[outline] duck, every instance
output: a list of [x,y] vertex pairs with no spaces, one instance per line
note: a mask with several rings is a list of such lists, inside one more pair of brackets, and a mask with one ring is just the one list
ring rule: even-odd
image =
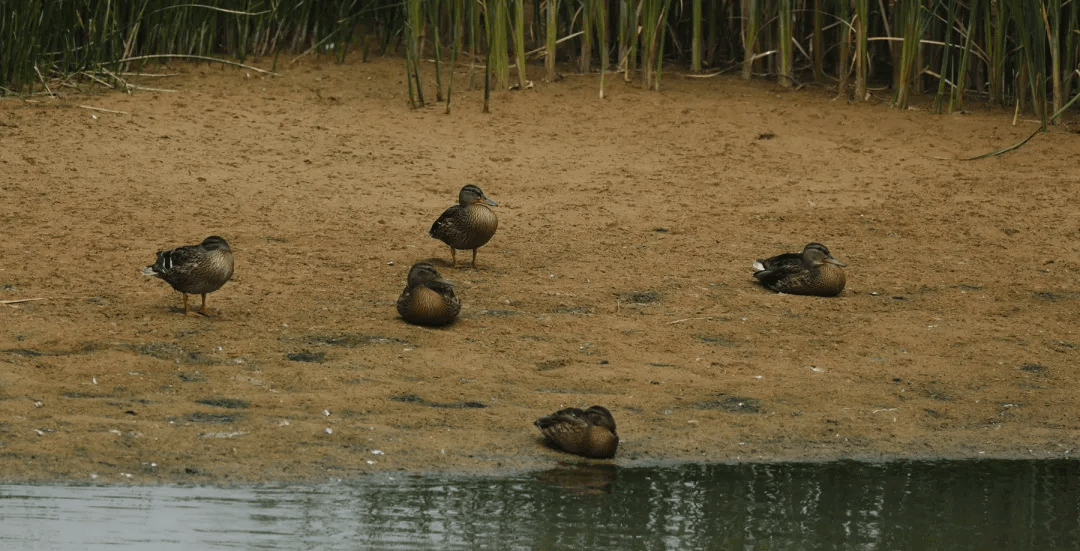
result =
[[[224,238],[215,235],[207,237],[198,245],[181,246],[170,250],[157,251],[155,264],[144,267],[142,273],[146,276],[155,276],[169,283],[174,290],[182,292],[185,316],[210,316],[206,309],[206,295],[219,289],[230,280],[234,272],[234,256],[228,243]],[[198,313],[190,312],[188,304],[188,294],[201,294],[202,304]]]
[[540,429],[549,444],[565,452],[589,458],[605,459],[614,457],[619,443],[615,421],[609,410],[602,406],[594,405],[584,410],[577,408],[566,408],[536,420],[534,424]]
[[407,285],[396,302],[397,311],[403,319],[412,324],[428,326],[442,326],[453,322],[460,311],[460,299],[456,297],[450,282],[444,279],[429,262],[418,262],[411,267],[407,280]]
[[752,275],[765,287],[776,292],[801,295],[824,296],[836,296],[843,291],[846,281],[844,272],[841,268],[847,265],[833,257],[827,247],[820,243],[813,242],[806,245],[801,253],[786,253],[763,260],[758,259],[753,266],[757,271]]
[[472,250],[472,267],[476,268],[477,249],[487,243],[496,232],[499,220],[488,206],[498,206],[497,203],[487,198],[479,187],[470,184],[462,187],[459,193],[459,204],[450,207],[434,222],[429,231],[429,235],[442,241],[450,247],[453,265],[457,267],[456,250]]

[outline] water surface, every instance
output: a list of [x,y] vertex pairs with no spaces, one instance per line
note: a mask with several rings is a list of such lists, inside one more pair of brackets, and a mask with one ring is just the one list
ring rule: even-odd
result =
[[723,464],[620,468],[611,466],[565,467],[543,472],[494,477],[382,474],[345,483],[312,485],[168,486],[0,485],[0,549],[126,549],[155,550],[188,549],[587,549],[591,550],[724,549],[808,550],[813,549],[891,550],[896,549],[1067,549],[1080,547],[1080,469],[1075,461],[1034,461],[754,464]]

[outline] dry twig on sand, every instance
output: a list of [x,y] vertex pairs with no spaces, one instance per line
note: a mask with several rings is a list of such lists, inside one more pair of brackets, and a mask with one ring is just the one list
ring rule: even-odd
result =
[[5,300],[0,300],[0,304],[11,305],[20,303],[33,301],[44,300],[44,298],[29,298],[27,299]]
[[685,318],[664,323],[667,324],[672,324],[679,323],[687,321],[700,320],[711,320],[713,316],[706,316],[708,317]]
[[78,105],[78,107],[85,109],[115,114],[119,114],[130,115],[128,112],[112,110],[101,108],[84,105]]
[[124,63],[132,61],[161,58],[170,58],[193,59],[219,63],[241,67],[265,74],[276,76],[280,76],[278,73],[249,65],[228,60],[205,56],[182,54],[156,54],[150,55],[128,57],[113,61],[112,63]]

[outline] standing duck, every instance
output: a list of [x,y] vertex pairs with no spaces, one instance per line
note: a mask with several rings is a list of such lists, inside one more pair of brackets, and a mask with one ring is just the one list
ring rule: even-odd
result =
[[487,198],[479,187],[470,184],[463,187],[459,193],[459,204],[448,208],[434,223],[429,232],[431,236],[441,240],[450,247],[453,262],[456,267],[456,250],[472,250],[472,267],[476,268],[476,259],[477,249],[487,243],[495,233],[498,225],[497,217],[486,205],[497,206],[495,202]]
[[234,271],[234,257],[227,241],[220,236],[209,236],[199,245],[184,246],[169,250],[156,252],[157,260],[153,265],[145,267],[142,273],[147,276],[156,276],[166,281],[177,291],[182,292],[185,315],[194,316],[199,315],[189,311],[187,294],[202,294],[202,303],[199,313],[208,316],[206,309],[206,294],[217,290],[230,280]]
[[615,422],[609,410],[601,406],[595,405],[585,410],[574,408],[562,409],[553,414],[540,418],[534,423],[542,432],[550,444],[566,452],[590,458],[610,458],[615,455],[619,442]]
[[460,310],[460,301],[455,295],[450,283],[442,278],[431,264],[424,262],[413,264],[409,272],[407,286],[399,297],[396,304],[398,313],[408,322],[419,325],[432,326],[446,325],[454,321]]
[[843,291],[846,280],[842,267],[847,266],[832,256],[827,247],[819,243],[808,243],[801,253],[786,253],[763,260],[759,260],[753,265],[757,271],[753,274],[763,286],[776,292],[792,294],[822,296],[835,296]]

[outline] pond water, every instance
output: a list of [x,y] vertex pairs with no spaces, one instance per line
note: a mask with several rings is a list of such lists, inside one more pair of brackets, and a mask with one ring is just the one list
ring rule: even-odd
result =
[[960,461],[867,463],[862,462],[682,465],[661,467],[567,466],[541,472],[496,476],[381,474],[340,484],[205,486],[0,485],[0,549],[86,550],[130,548],[144,550],[189,549],[490,549],[689,550],[764,549],[775,550],[854,549],[866,550],[1063,549],[1080,547],[1080,464],[1076,461],[985,461]]

